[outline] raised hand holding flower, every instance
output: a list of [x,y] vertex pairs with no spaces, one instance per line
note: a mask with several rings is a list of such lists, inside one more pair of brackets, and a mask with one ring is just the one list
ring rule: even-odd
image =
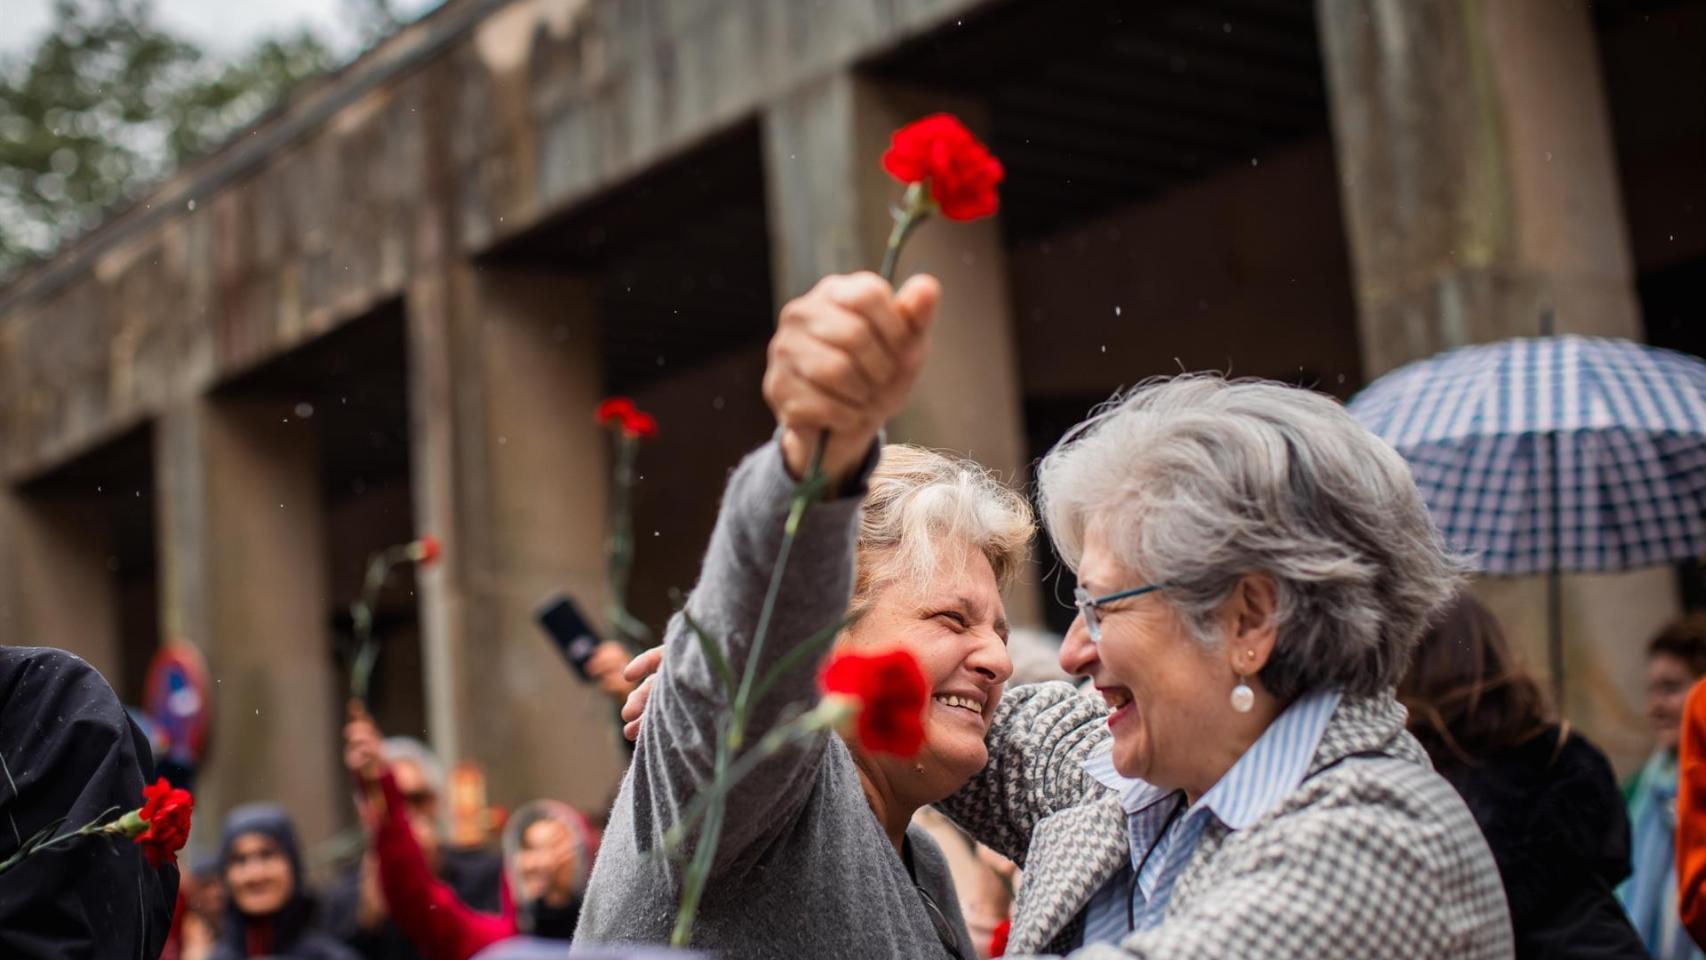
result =
[[[785,662],[823,650],[841,625],[800,640],[764,678],[757,671],[794,540],[806,509],[856,469],[885,421],[899,411],[923,365],[930,323],[941,291],[933,277],[915,277],[897,291],[891,286],[901,249],[914,228],[934,211],[954,221],[993,215],[1000,205],[996,188],[1004,174],[1000,163],[952,116],[938,113],[896,131],[883,168],[907,185],[878,273],[827,278],[784,309],[765,375],[764,392],[782,427],[781,448],[788,470],[798,478],[771,578],[745,664],[728,664],[718,643],[687,619],[704,652],[726,684],[731,707],[720,729],[712,776],[695,805],[669,832],[666,854],[678,850],[688,830],[698,826],[697,847],[683,874],[680,905],[671,944],[688,944],[719,841],[728,790],[766,757],[793,741],[850,720],[868,750],[915,754],[924,740],[922,714],[928,703],[928,683],[910,654],[899,652],[872,657],[850,654],[833,660],[823,676],[826,694],[816,708],[766,733],[755,745],[746,742],[751,712]],[[599,412],[623,423],[628,411],[617,407]]]

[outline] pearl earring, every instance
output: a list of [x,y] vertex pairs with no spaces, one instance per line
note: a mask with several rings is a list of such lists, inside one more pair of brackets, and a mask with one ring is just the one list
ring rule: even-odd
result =
[[1230,702],[1233,709],[1240,713],[1248,713],[1253,709],[1254,701],[1254,693],[1252,689],[1247,683],[1243,675],[1239,675],[1239,683],[1231,690]]
[[[1231,690],[1230,701],[1232,708],[1238,713],[1248,713],[1253,709],[1254,701],[1254,693],[1247,683],[1245,675],[1238,673],[1239,683]],[[1254,650],[1246,650],[1244,656],[1247,661],[1254,659]]]
[[921,774],[925,773],[925,766],[921,763],[917,763],[914,768],[916,773]]

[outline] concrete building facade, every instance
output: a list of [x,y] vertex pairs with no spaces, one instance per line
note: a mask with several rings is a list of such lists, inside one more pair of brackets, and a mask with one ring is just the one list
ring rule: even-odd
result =
[[[590,418],[599,397],[624,392],[658,415],[663,433],[641,455],[633,606],[656,628],[693,577],[726,469],[770,429],[757,388],[775,309],[824,274],[874,265],[897,190],[875,162],[891,129],[930,110],[955,110],[985,136],[1009,169],[1000,218],[921,230],[901,266],[940,275],[948,295],[931,366],[894,435],[975,456],[1017,482],[1059,433],[1119,386],[1183,367],[1302,382],[1344,398],[1390,368],[1454,345],[1535,333],[1548,308],[1559,328],[1706,351],[1706,1],[1681,0],[1602,8],[1560,0],[1225,0],[1131,4],[1097,0],[454,0],[303,94],[0,294],[0,643],[66,646],[90,660],[132,701],[160,644],[194,643],[211,665],[217,720],[201,800],[212,811],[261,797],[283,801],[315,840],[350,820],[337,755],[348,616],[369,552],[429,531],[446,544],[442,562],[393,584],[378,610],[385,643],[374,703],[384,725],[486,766],[493,800],[511,806],[542,794],[601,810],[623,769],[610,705],[566,671],[531,622],[538,601],[559,588],[602,610],[609,446]],[[1667,569],[1567,580],[1565,713],[1625,765],[1642,755],[1641,644],[1698,589],[1693,573]],[[1536,581],[1480,585],[1543,672],[1544,592]],[[1057,569],[1042,546],[1034,577],[1010,601],[1017,620],[1065,626]]]

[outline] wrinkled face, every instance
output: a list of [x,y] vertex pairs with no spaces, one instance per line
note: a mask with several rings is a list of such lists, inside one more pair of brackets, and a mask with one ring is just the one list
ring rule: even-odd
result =
[[559,906],[572,896],[575,863],[573,842],[568,827],[557,820],[546,818],[530,824],[522,834],[522,847],[516,857],[523,901],[543,900]]
[[[1066,672],[1090,679],[1113,711],[1107,721],[1113,736],[1113,758],[1118,772],[1169,789],[1187,788],[1200,761],[1191,745],[1212,742],[1203,738],[1227,720],[1227,698],[1237,679],[1223,655],[1206,649],[1168,603],[1164,589],[1106,604],[1098,609],[1103,640],[1093,643],[1081,614],[1075,619],[1062,644],[1060,664]],[[1096,598],[1150,583],[1115,559],[1100,531],[1093,524],[1086,533],[1078,581]]]
[[983,768],[988,756],[984,739],[1012,665],[1006,650],[1008,628],[1000,592],[989,560],[974,546],[938,545],[943,573],[924,584],[898,579],[879,581],[868,600],[866,612],[840,642],[852,648],[903,648],[915,656],[933,693],[924,718],[925,742],[918,756],[910,759],[883,755],[862,755],[862,761],[882,768],[889,782],[910,798],[927,804],[947,797]]
[[1650,657],[1647,664],[1647,713],[1658,747],[1667,750],[1676,750],[1679,744],[1682,720],[1688,693],[1697,678],[1682,659],[1661,653]]
[[244,834],[234,841],[224,875],[233,902],[241,914],[251,917],[271,916],[281,910],[294,892],[294,883],[288,859],[274,840],[262,834]]
[[417,764],[406,760],[392,762],[390,769],[407,806],[408,820],[416,839],[429,863],[436,869],[439,845],[438,818],[438,798]]

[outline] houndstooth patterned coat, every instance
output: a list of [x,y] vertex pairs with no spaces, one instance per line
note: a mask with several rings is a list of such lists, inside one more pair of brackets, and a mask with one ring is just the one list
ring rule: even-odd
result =
[[[1162,923],[1115,946],[1092,946],[1072,953],[1073,960],[1284,958],[1438,958],[1496,960],[1513,956],[1512,938],[1504,889],[1483,835],[1455,790],[1432,770],[1422,750],[1404,728],[1404,710],[1391,696],[1343,699],[1328,725],[1302,784],[1257,823],[1236,832],[1212,820],[1179,878]],[[1083,759],[1106,738],[1105,707],[1063,682],[1014,687],[998,709],[988,738],[991,762],[967,786],[939,806],[974,836],[1024,867],[1007,954],[1068,953],[1080,938],[1086,903],[1129,857],[1127,819],[1115,795],[1083,771]]]

